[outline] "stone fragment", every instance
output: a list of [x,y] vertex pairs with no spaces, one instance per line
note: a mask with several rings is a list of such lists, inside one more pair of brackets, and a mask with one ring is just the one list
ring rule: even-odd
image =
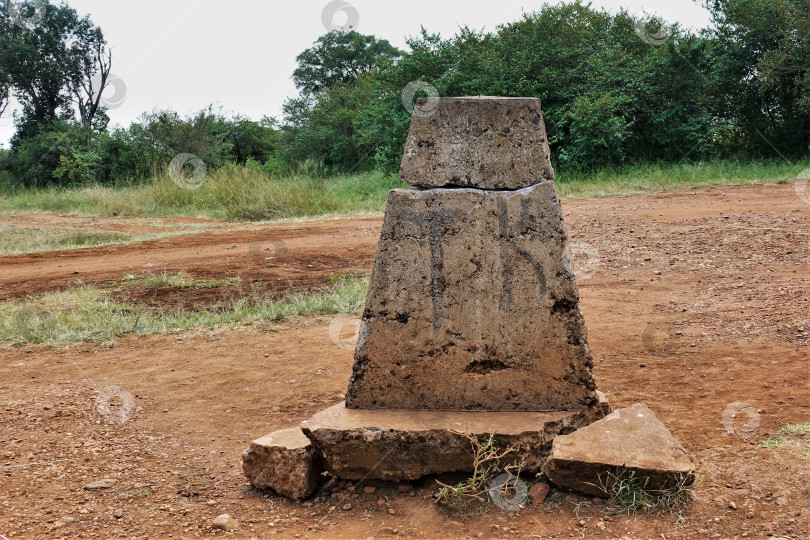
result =
[[554,173],[550,159],[550,152],[539,99],[532,98],[478,97],[458,97],[418,101],[417,106],[422,111],[429,106],[431,114],[414,114],[406,143],[401,169],[401,179],[413,187],[472,187],[484,189],[511,190],[524,188],[545,181],[554,180]]
[[97,490],[110,489],[116,484],[116,480],[112,479],[103,479],[91,483],[83,487],[86,490]]
[[314,449],[309,440],[302,432],[300,428],[291,428],[272,433],[254,441],[242,456],[244,474],[254,486],[260,489],[271,489],[284,496],[294,499],[301,500],[309,496],[316,489],[320,476],[321,468]]
[[223,514],[214,519],[212,523],[212,528],[227,531],[232,531],[240,528],[239,521],[227,514]]
[[542,503],[546,498],[549,492],[550,487],[548,484],[540,482],[535,484],[529,489],[528,494],[530,500],[533,505],[538,505]]
[[312,441],[322,458],[326,469],[339,478],[394,481],[414,480],[428,474],[464,471],[472,471],[472,447],[464,433],[475,435],[482,442],[492,436],[496,447],[503,450],[511,445],[515,450],[503,460],[507,463],[525,459],[523,470],[528,473],[537,472],[550,451],[553,439],[560,433],[569,433],[588,422],[596,412],[587,409],[545,413],[521,412],[458,412],[427,410],[372,410],[348,409],[341,403],[316,414],[302,425],[303,431]]
[[350,408],[516,411],[565,411],[591,406],[597,402],[591,369],[593,362],[579,305],[579,294],[568,250],[560,202],[551,181],[520,190],[507,192],[472,189],[393,190],[390,194],[363,317],[346,402]]
[[602,419],[567,435],[555,438],[551,454],[542,469],[546,476],[557,485],[594,496],[606,496],[612,478],[627,478],[632,471],[637,479],[647,482],[646,489],[655,490],[671,488],[683,477],[689,485],[694,481],[694,467],[687,455],[686,451],[645,404],[636,404],[628,408],[619,409]]

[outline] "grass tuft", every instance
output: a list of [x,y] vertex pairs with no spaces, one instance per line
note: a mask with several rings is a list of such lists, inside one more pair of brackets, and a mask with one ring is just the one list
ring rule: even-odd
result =
[[810,422],[798,424],[788,424],[773,434],[767,439],[759,441],[759,445],[770,450],[786,447],[796,449],[805,457],[810,457]]
[[[0,302],[0,346],[13,347],[29,344],[39,344],[62,347],[84,342],[103,344],[113,343],[114,338],[129,334],[146,335],[188,332],[194,330],[214,331],[223,327],[272,323],[296,317],[360,312],[365,299],[369,278],[365,275],[347,275],[337,279],[329,287],[309,292],[290,292],[271,299],[265,293],[255,292],[248,296],[227,301],[209,308],[190,310],[182,308],[165,309],[136,306],[115,300],[113,291],[86,286],[81,286],[65,291]],[[165,274],[145,279],[152,285],[176,283],[197,283],[182,275]],[[127,276],[129,283],[138,278]]]
[[684,475],[680,476],[673,487],[666,489],[648,489],[648,478],[638,477],[634,470],[628,473],[615,474],[608,472],[600,487],[609,497],[607,508],[614,513],[635,513],[639,511],[650,512],[667,512],[677,515],[682,520],[680,513],[694,498],[694,491],[689,477]]

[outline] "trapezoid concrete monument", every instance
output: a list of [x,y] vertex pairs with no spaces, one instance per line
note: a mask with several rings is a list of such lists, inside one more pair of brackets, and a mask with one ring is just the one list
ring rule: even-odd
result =
[[390,193],[366,302],[346,400],[301,423],[327,471],[346,479],[406,480],[433,473],[471,470],[474,461],[463,433],[493,438],[530,472],[537,471],[550,454],[554,438],[594,422],[611,412],[605,396],[596,391],[589,347],[559,199],[555,190],[549,150],[539,99],[478,97],[474,98],[441,98],[432,103],[433,114],[414,114],[401,168],[401,178],[415,189],[398,189]]
[[[348,408],[419,409],[500,411],[562,411],[596,404],[595,384],[591,374],[592,358],[580,309],[576,279],[566,251],[567,239],[561,207],[552,179],[539,100],[524,98],[441,98],[434,116],[414,116],[403,166],[403,179],[413,185],[434,185],[432,189],[392,190],[388,203],[365,308],[346,403]],[[471,188],[453,189],[461,171],[486,172],[489,163],[499,163],[515,176],[496,183],[521,187],[515,190],[482,189],[490,176],[467,175]],[[500,143],[497,137],[482,145],[479,133],[508,133],[511,142]],[[421,140],[433,141],[422,156]],[[445,152],[436,151],[436,147],[450,148]]]

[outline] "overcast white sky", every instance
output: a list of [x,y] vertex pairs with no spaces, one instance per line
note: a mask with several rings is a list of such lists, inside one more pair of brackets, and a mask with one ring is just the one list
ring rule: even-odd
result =
[[[296,56],[326,31],[322,17],[328,0],[259,1],[195,2],[188,0],[141,0],[134,2],[119,0],[67,0],[81,15],[89,14],[94,23],[102,28],[113,51],[113,73],[126,83],[126,92],[122,105],[109,113],[114,124],[127,125],[143,112],[157,108],[171,108],[187,115],[212,103],[222,105],[227,111],[240,113],[256,119],[266,116],[278,116],[285,99],[298,93],[291,80]],[[357,31],[386,39],[404,49],[406,36],[418,34],[421,25],[446,37],[455,34],[458,28],[466,25],[476,29],[494,30],[497,25],[520,19],[523,12],[538,11],[544,2],[522,0],[466,1],[411,0],[388,2],[369,0],[347,0],[359,16]],[[694,0],[593,0],[592,6],[616,12],[622,6],[632,13],[658,14],[668,20],[695,29],[709,26],[709,13]],[[0,121],[0,143],[4,148],[14,129],[10,107]],[[335,24],[345,24],[350,9],[336,13]]]

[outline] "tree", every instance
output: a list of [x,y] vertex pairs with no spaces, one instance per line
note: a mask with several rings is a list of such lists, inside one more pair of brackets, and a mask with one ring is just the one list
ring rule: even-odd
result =
[[378,40],[375,36],[359,34],[355,31],[346,32],[334,30],[320,37],[311,48],[304,51],[297,58],[298,67],[293,74],[293,79],[296,86],[304,92],[313,92],[330,87],[338,83],[353,83],[361,74],[370,72],[384,59],[398,58],[402,53],[386,40]]
[[[92,79],[98,70],[109,71],[109,55],[104,57],[104,39],[100,29],[94,26],[89,17],[80,18],[75,10],[64,4],[55,5],[39,0],[6,0],[0,10],[0,29],[3,47],[0,51],[0,72],[4,73],[13,92],[23,109],[22,118],[18,121],[16,141],[34,134],[60,118],[71,118],[73,114],[72,106],[80,89],[89,86],[87,79]],[[103,89],[103,85],[93,91],[89,100],[80,99],[89,127],[98,109],[98,99]],[[21,24],[19,14],[25,15],[36,23]],[[101,54],[104,59],[99,67],[97,57]]]
[[112,56],[102,32],[99,28],[94,28],[87,34],[87,45],[84,56],[81,60],[81,76],[74,81],[71,90],[79,111],[81,122],[85,128],[87,146],[90,147],[94,130],[94,124],[101,105],[102,94],[107,87],[112,63]]
[[762,155],[800,156],[806,155],[810,146],[810,4],[805,0],[705,0],[706,7],[711,11],[715,25],[712,53],[717,100],[717,112],[732,146]]
[[3,115],[9,103],[10,94],[11,88],[10,82],[4,71],[0,70],[0,117]]

